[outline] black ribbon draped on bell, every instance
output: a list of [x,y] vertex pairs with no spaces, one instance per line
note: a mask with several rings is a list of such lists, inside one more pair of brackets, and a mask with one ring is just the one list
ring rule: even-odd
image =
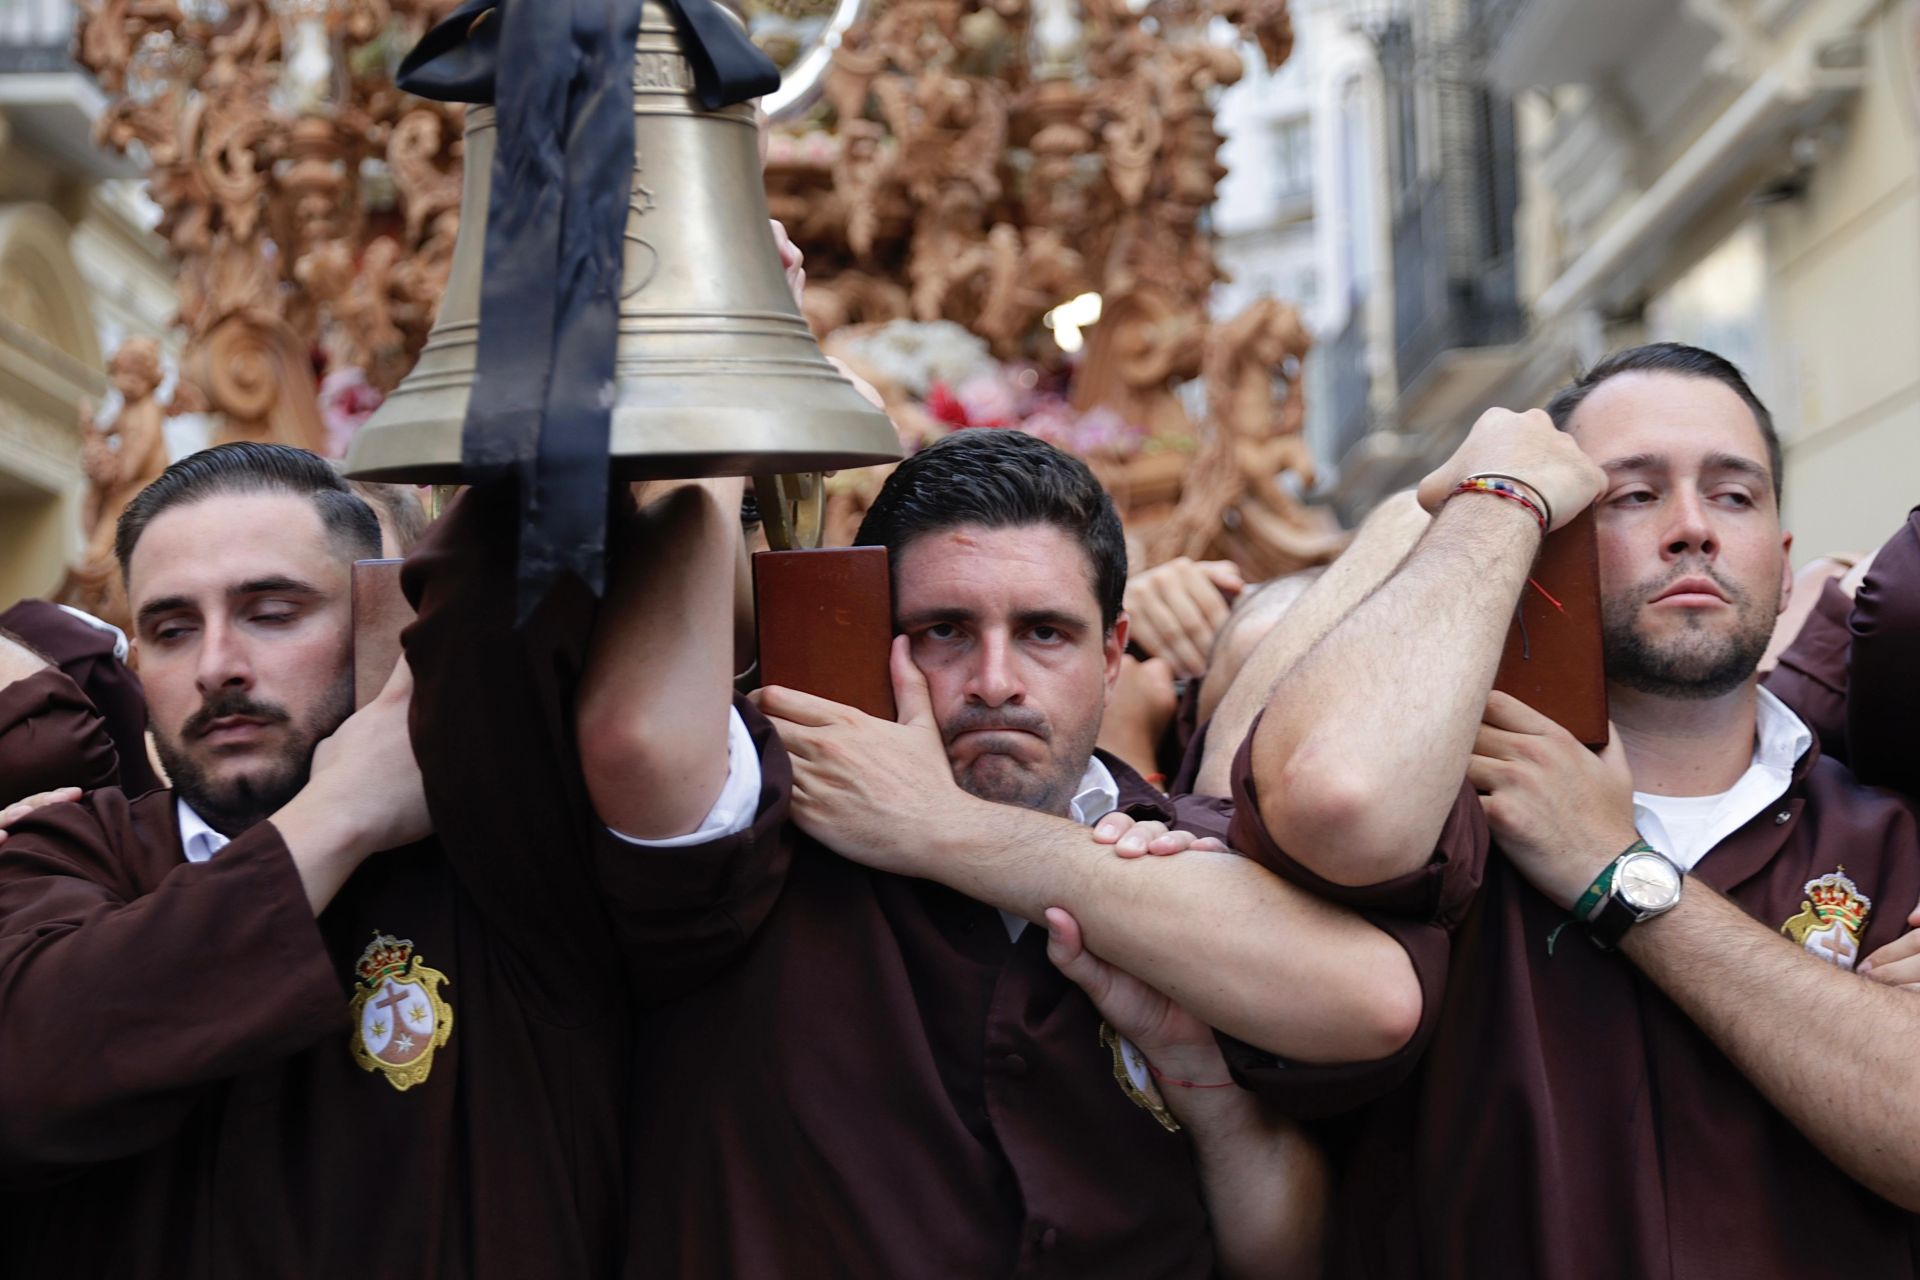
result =
[[[625,234],[635,147],[631,85],[643,0],[469,0],[429,31],[402,64],[397,80],[403,89],[430,99],[494,105],[499,122],[488,205],[476,373],[461,438],[463,468],[470,477],[515,475],[522,505],[516,612],[523,620],[562,577],[576,576],[597,596],[603,585],[609,453]],[[712,110],[772,92],[781,83],[778,70],[713,0],[668,0],[702,107]]]

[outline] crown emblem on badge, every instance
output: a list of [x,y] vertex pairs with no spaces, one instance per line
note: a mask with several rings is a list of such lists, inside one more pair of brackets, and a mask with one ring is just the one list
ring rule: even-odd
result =
[[1844,866],[1808,882],[1801,911],[1781,925],[1781,932],[1812,953],[1843,968],[1852,969],[1860,951],[1865,925],[1872,908],[1871,901],[1844,872]]
[[374,987],[384,975],[405,973],[413,963],[414,943],[409,939],[400,939],[388,934],[377,934],[355,966],[356,977],[363,986]]
[[1822,919],[1840,923],[1854,933],[1860,931],[1871,908],[1871,900],[1859,893],[1856,885],[1844,874],[1843,868],[1807,883],[1805,887],[1808,905]]

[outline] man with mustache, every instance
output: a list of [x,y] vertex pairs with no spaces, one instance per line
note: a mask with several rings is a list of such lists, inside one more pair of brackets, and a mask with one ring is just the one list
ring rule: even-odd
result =
[[[1342,1186],[1331,1229],[1334,1274],[1377,1277],[1801,1275],[1831,1265],[1837,1241],[1862,1275],[1915,1275],[1920,1127],[1908,1122],[1920,1005],[1848,971],[1898,933],[1920,886],[1920,829],[1904,801],[1859,785],[1754,673],[1791,577],[1779,512],[1780,450],[1769,414],[1732,364],[1697,348],[1663,343],[1616,353],[1555,398],[1546,414],[1489,411],[1420,492],[1434,524],[1401,569],[1298,663],[1251,738],[1235,845],[1332,896],[1428,922],[1427,941],[1409,947],[1438,1026],[1371,1073],[1403,1084],[1350,1117],[1331,1155]],[[1514,698],[1488,692],[1506,631],[1543,534],[1595,503],[1613,740],[1597,755]],[[1246,1059],[1241,1077],[1293,1111],[1337,1108],[1366,1071],[1302,1071],[1280,1058]]]
[[[620,1255],[629,1004],[623,977],[580,957],[616,946],[600,892],[557,857],[531,883],[477,860],[452,861],[433,839],[408,727],[411,674],[403,662],[375,701],[352,713],[351,562],[380,550],[376,517],[320,457],[284,446],[241,443],[207,449],[176,462],[126,508],[116,546],[136,624],[133,644],[158,749],[175,786],[134,797],[111,787],[21,818],[0,849],[0,1272],[25,1276],[599,1276],[613,1273]],[[461,644],[427,601],[411,636],[431,688],[435,653]],[[423,750],[466,750],[416,723]]]
[[[491,730],[459,686],[513,666],[512,699],[545,697],[558,723],[571,719],[593,817],[621,835],[589,850],[603,880],[637,903],[637,881],[706,901],[705,935],[674,956],[636,957],[632,979],[645,1002],[634,1079],[632,1274],[697,1278],[1078,1276],[1188,1278],[1312,1264],[1319,1176],[1306,1144],[1231,1084],[1215,1041],[1157,992],[1232,1033],[1317,1063],[1380,1057],[1406,1040],[1417,1017],[1410,964],[1392,937],[1216,847],[1130,863],[1112,857],[1085,828],[1116,813],[1201,834],[1225,828],[1222,801],[1159,794],[1093,744],[1126,642],[1124,545],[1117,516],[1085,464],[1022,432],[964,431],[927,447],[890,475],[858,538],[890,552],[900,725],[787,689],[730,704],[739,480],[654,489],[611,541],[610,582],[583,661],[543,649],[524,668],[507,660],[518,505],[510,487],[478,486],[445,515],[412,562],[429,594],[465,611],[465,644],[420,717],[461,721],[484,750],[424,762],[429,791],[458,772],[476,798],[460,838],[514,849],[533,867],[554,853],[552,796],[488,785],[521,769],[527,744]],[[831,771],[854,760],[865,788],[912,797],[905,824],[889,804],[832,804]],[[840,752],[829,731],[856,717],[884,749]],[[687,970],[706,950],[741,942],[738,960],[695,982]],[[1080,935],[1157,990],[1149,996],[1086,958]],[[907,856],[966,869],[946,884],[886,865]]]

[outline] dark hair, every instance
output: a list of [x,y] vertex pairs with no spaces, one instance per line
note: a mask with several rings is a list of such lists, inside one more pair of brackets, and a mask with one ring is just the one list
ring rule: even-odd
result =
[[1766,446],[1776,502],[1780,502],[1783,480],[1782,449],[1771,413],[1733,363],[1712,352],[1682,343],[1662,342],[1625,349],[1609,355],[1551,398],[1545,409],[1558,428],[1565,431],[1576,411],[1595,388],[1617,375],[1640,372],[1658,372],[1717,381],[1731,390],[1749,407]]
[[1054,525],[1077,539],[1086,550],[1092,569],[1092,589],[1101,607],[1103,624],[1110,631],[1119,614],[1127,576],[1127,554],[1121,522],[1107,494],[1082,460],[1024,432],[1010,429],[977,428],[955,431],[903,461],[886,481],[855,536],[855,545],[885,545],[895,566],[902,549],[916,537],[969,523],[995,528],[1041,523]]
[[135,546],[151,521],[167,509],[187,505],[218,495],[276,492],[311,498],[328,533],[349,558],[378,557],[381,544],[379,522],[368,505],[352,493],[326,460],[310,452],[285,445],[242,441],[223,444],[195,452],[173,463],[127,504],[116,525],[115,553],[125,579]]

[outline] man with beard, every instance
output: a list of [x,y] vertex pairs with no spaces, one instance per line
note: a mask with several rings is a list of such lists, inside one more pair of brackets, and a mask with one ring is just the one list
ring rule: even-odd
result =
[[[519,505],[509,486],[477,486],[431,530],[412,563],[429,591],[465,608],[466,645],[447,657],[470,683],[496,672],[496,697],[547,696],[556,723],[572,723],[593,818],[622,834],[624,848],[597,841],[591,855],[607,886],[643,879],[707,899],[706,932],[676,956],[639,956],[630,968],[646,1002],[633,1082],[632,1275],[699,1278],[1079,1276],[1201,1278],[1253,1258],[1270,1271],[1311,1257],[1318,1175],[1305,1143],[1230,1086],[1219,1049],[1158,992],[1233,1033],[1317,1063],[1380,1057],[1406,1040],[1417,1017],[1410,964],[1391,937],[1217,848],[1125,863],[1085,830],[1114,812],[1203,834],[1225,826],[1219,800],[1163,796],[1093,745],[1126,641],[1124,540],[1111,504],[1083,463],[1022,432],[961,432],[913,455],[889,477],[859,536],[889,550],[897,630],[893,662],[903,724],[888,723],[792,690],[762,689],[755,706],[729,698],[740,481],[710,481],[654,492],[611,540],[609,586],[581,666],[562,656],[518,664],[507,641]],[[535,867],[555,852],[549,796],[503,787],[540,747],[486,724],[450,671],[419,715],[462,720],[479,748],[463,760],[423,758],[429,792],[458,774],[474,799],[464,840],[492,842]],[[851,761],[867,799],[829,800],[829,772]],[[710,951],[744,941],[736,962],[693,982],[689,967]],[[1086,942],[1155,988],[1150,997],[1087,959]],[[959,870],[946,884],[887,865],[910,857]],[[860,750],[824,741],[840,723],[862,727]]]
[[[1896,937],[1920,886],[1920,833],[1902,801],[1858,785],[1754,674],[1790,577],[1779,513],[1780,451],[1768,413],[1732,365],[1705,351],[1666,343],[1615,354],[1554,400],[1548,414],[1490,411],[1420,491],[1434,524],[1403,567],[1296,666],[1242,755],[1236,846],[1330,894],[1428,921],[1429,944],[1411,949],[1429,1001],[1443,1008],[1432,1036],[1368,1070],[1404,1084],[1344,1120],[1332,1156],[1341,1185],[1332,1233],[1335,1274],[1374,1276],[1796,1276],[1830,1266],[1837,1247],[1862,1275],[1914,1275],[1920,1127],[1908,1121],[1920,1004],[1850,973],[1857,959]],[[1507,627],[1543,534],[1596,501],[1613,740],[1597,755],[1514,698],[1488,692]],[[1295,1111],[1336,1108],[1364,1071],[1325,1072],[1249,1055],[1237,1064],[1242,1080]]]
[[[352,716],[350,562],[379,551],[376,518],[321,458],[283,446],[242,443],[211,448],[176,462],[126,508],[116,546],[136,626],[133,644],[157,745],[175,789],[133,797],[109,788],[23,818],[0,849],[0,1268],[22,1276],[589,1276],[610,1274],[619,1257],[625,1071],[631,1042],[624,982],[578,959],[610,927],[563,858],[548,859],[533,886],[474,859],[452,866],[433,840],[407,723],[412,680],[404,662],[374,702]],[[434,653],[462,644],[424,600],[412,658],[431,672]],[[415,725],[424,749],[461,750]]]

